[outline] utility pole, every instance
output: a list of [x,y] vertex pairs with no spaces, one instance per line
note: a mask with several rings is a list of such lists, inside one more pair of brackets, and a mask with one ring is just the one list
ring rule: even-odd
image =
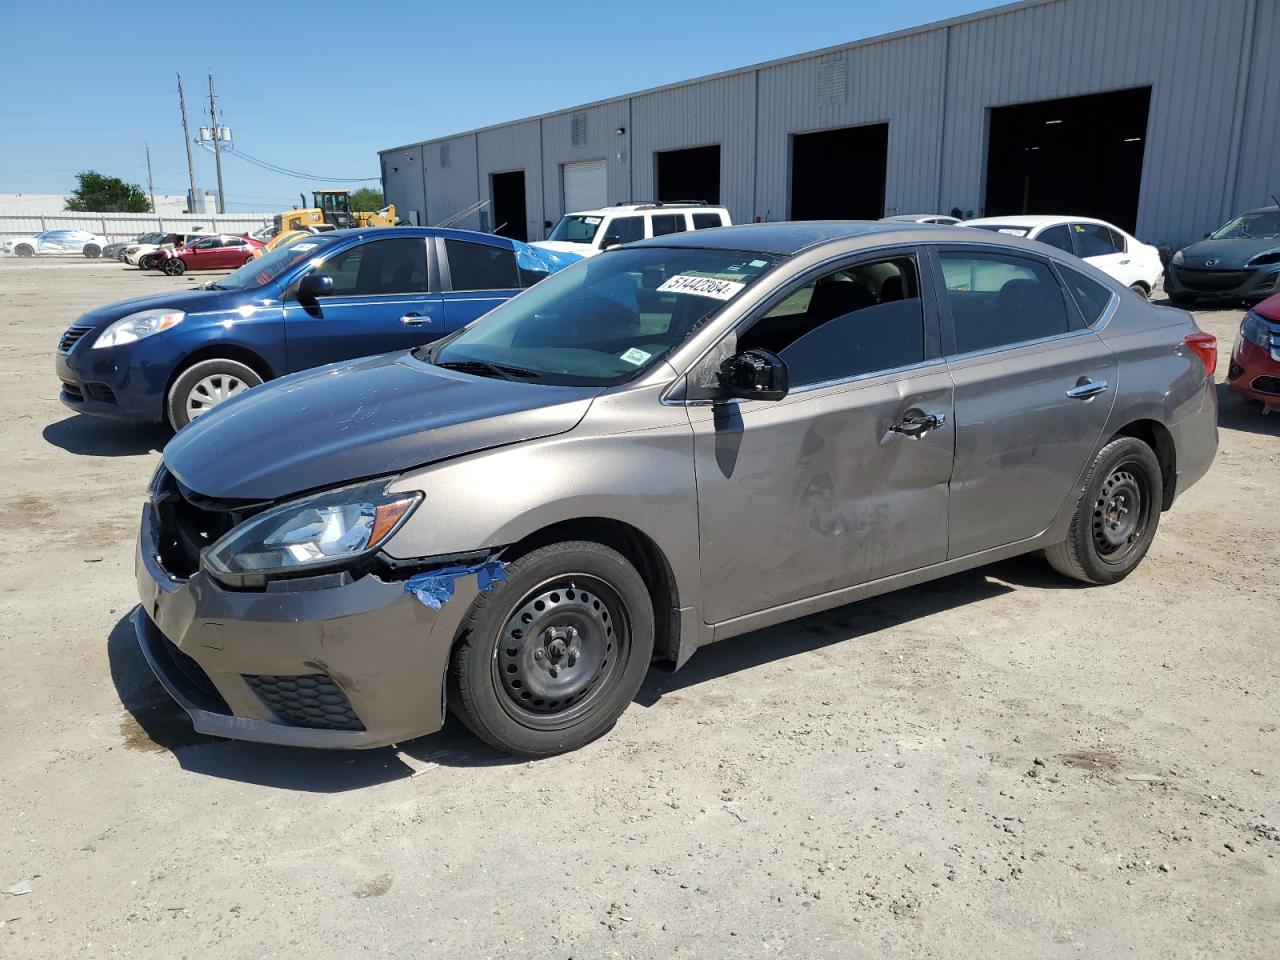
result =
[[222,139],[217,114],[216,98],[212,73],[210,71],[209,79],[210,111],[217,176],[218,194],[218,213],[225,213],[225,200],[222,171],[220,145]]
[[183,131],[189,174],[191,212],[196,213],[195,207],[202,199],[198,191],[197,181],[192,152],[192,142],[189,132],[188,121],[180,73],[178,79],[178,89]]
[[149,144],[144,144],[145,149],[148,174],[148,185],[151,204],[153,213],[158,213],[156,208],[152,168],[149,151]]

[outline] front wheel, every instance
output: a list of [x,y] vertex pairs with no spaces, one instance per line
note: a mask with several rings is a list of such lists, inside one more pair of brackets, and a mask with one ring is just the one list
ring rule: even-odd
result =
[[1150,295],[1150,290],[1141,282],[1130,285],[1129,289],[1143,299],[1149,299]]
[[88,244],[83,249],[83,255],[87,258],[98,258],[101,254],[101,247],[96,244]]
[[550,543],[506,565],[508,581],[478,595],[463,624],[463,637],[452,653],[449,678],[451,709],[471,731],[491,745],[507,753],[533,757],[552,755],[581,747],[607,732],[636,694],[649,667],[654,641],[653,607],[644,582],[632,564],[617,551],[590,540]]
[[15,255],[19,257],[28,258],[34,256],[34,249],[29,245],[23,244],[16,247],[14,251]]
[[1162,475],[1159,462],[1147,443],[1133,437],[1120,437],[1108,443],[1098,454],[1088,474],[1066,540],[1045,550],[1046,558],[1060,574],[1092,584],[1110,584],[1122,580],[1136,568],[1146,554],[1158,527],[1162,501]]
[[166,401],[167,418],[174,431],[178,430],[224,401],[262,383],[262,378],[250,367],[237,361],[219,358],[200,361],[187,368],[174,382],[169,391]]
[[180,276],[185,272],[186,266],[184,262],[180,258],[172,257],[162,261],[162,268],[164,273],[171,276]]

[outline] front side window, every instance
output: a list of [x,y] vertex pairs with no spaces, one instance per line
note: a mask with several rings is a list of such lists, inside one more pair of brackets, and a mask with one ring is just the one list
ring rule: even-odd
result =
[[193,244],[193,249],[209,249],[221,246],[221,240],[215,237],[202,240]]
[[850,266],[823,276],[794,292],[754,323],[738,338],[737,351],[761,347],[779,355],[787,364],[792,386],[813,385],[922,363],[926,357],[924,313],[915,258],[908,256]]
[[609,236],[617,238],[617,243],[622,244],[637,241],[644,238],[644,218],[640,216],[630,216],[613,218],[608,228]]
[[511,289],[519,286],[515,254],[511,250],[485,244],[451,239],[444,241],[450,269],[451,290],[458,291]]
[[603,217],[596,215],[570,215],[563,217],[554,229],[548,239],[553,241],[588,244],[593,241],[600,227]]
[[1035,260],[1003,254],[944,252],[940,254],[948,302],[955,330],[956,350],[959,354],[1011,345],[1066,333],[1069,329],[1068,312],[1062,289],[1047,265]]
[[552,275],[518,297],[496,307],[481,320],[419,356],[437,364],[476,373],[542,383],[606,386],[634,379],[661,361],[769,270],[780,259],[770,255],[708,249],[637,247],[620,249],[584,261]]
[[1071,224],[1071,230],[1074,237],[1076,248],[1076,255],[1082,258],[1107,255],[1117,252],[1114,235],[1110,228],[1102,224],[1082,223]]
[[1035,238],[1038,241],[1070,254],[1074,254],[1070,231],[1066,224],[1059,224],[1046,229]]
[[651,217],[652,229],[652,236],[657,237],[685,231],[684,215],[680,214],[656,214]]
[[329,296],[376,295],[422,292],[428,290],[426,248],[423,238],[418,237],[371,241],[341,251],[318,266],[315,271],[316,275],[332,277],[333,286]]

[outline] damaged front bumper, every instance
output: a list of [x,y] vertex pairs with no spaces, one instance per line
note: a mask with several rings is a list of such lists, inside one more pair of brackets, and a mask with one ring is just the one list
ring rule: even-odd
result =
[[170,575],[159,560],[155,507],[145,504],[134,568],[141,602],[131,617],[143,655],[168,693],[188,712],[197,731],[211,735],[276,744],[323,748],[367,748],[405,741],[440,729],[445,707],[444,681],[452,640],[478,589],[476,576],[457,578],[448,601],[435,610],[406,590],[403,582],[386,581],[374,575],[315,578],[274,583],[262,591],[228,591],[202,570],[184,580]]

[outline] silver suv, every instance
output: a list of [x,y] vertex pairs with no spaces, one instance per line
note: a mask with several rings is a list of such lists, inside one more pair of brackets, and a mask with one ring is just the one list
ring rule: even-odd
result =
[[1215,342],[1183,311],[1151,305],[1080,259],[1031,241],[952,227],[795,223],[743,226],[645,241],[575,264],[430,347],[302,372],[240,395],[182,429],[167,446],[143,515],[136,566],[142,604],[132,617],[146,658],[201,732],[315,747],[366,747],[406,740],[440,728],[446,702],[477,735],[506,752],[537,756],[575,748],[606,732],[634,696],[654,659],[681,666],[701,645],[1011,556],[1040,550],[1063,575],[1097,585],[1118,582],[1142,561],[1164,510],[1208,469],[1216,451]]

